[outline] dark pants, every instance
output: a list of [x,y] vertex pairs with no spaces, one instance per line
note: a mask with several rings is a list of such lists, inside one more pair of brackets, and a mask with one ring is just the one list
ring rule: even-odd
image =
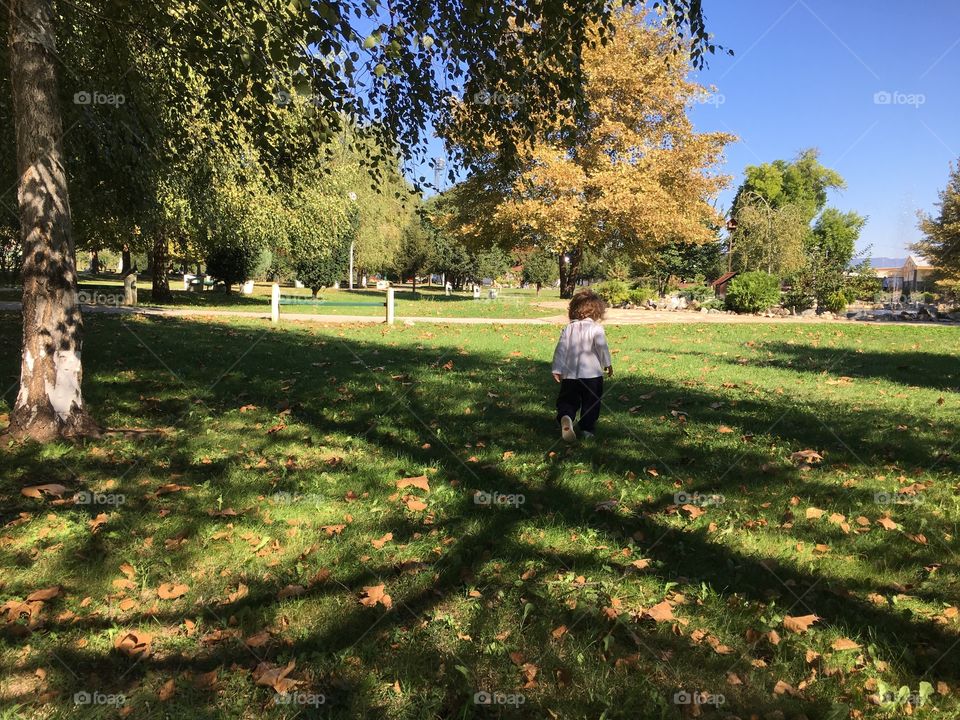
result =
[[560,393],[557,402],[557,422],[565,415],[575,419],[579,410],[580,415],[579,424],[581,431],[593,432],[600,414],[603,385],[603,377],[581,379],[565,379],[561,381]]

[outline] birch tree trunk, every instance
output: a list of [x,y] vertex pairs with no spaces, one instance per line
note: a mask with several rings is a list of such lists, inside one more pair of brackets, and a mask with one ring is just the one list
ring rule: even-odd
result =
[[154,301],[169,301],[172,297],[169,285],[169,246],[166,232],[158,232],[154,237],[152,257],[152,297]]
[[81,345],[82,319],[78,303],[76,268],[66,176],[61,151],[62,127],[55,70],[55,34],[51,0],[9,0],[9,45],[17,155],[18,199],[23,251],[23,340],[20,387],[7,431],[8,437],[46,442],[54,439],[98,435],[101,430],[84,409],[81,388]]

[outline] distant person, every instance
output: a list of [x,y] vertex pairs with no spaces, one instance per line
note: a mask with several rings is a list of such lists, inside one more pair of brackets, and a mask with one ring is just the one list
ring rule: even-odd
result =
[[361,287],[363,288],[367,288],[368,282],[366,274],[363,274],[361,280]]
[[562,439],[570,443],[577,439],[574,422],[579,411],[579,428],[583,438],[592,438],[600,415],[604,372],[609,377],[613,376],[612,359],[601,322],[604,318],[606,307],[604,301],[590,289],[575,294],[569,305],[568,314],[570,322],[563,330],[555,350],[552,366],[554,380],[561,385],[557,403],[557,419],[560,425]]
[[481,293],[479,285],[477,283],[473,283],[473,298],[476,300],[480,299]]
[[447,296],[451,296],[452,294],[452,285],[450,281],[448,280],[445,284],[445,295]]

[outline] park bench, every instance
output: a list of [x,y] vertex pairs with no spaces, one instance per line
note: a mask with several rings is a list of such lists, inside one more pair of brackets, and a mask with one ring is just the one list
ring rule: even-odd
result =
[[272,288],[271,301],[271,318],[274,323],[279,323],[281,306],[342,307],[385,307],[385,323],[393,324],[395,317],[395,310],[394,289],[389,287],[386,290],[386,297],[384,301],[376,300],[328,300],[324,298],[301,295],[281,295],[279,284],[274,284]]

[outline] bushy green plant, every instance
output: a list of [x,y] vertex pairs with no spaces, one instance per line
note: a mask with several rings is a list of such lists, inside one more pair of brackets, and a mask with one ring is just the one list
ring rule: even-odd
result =
[[741,274],[735,277],[728,286],[725,303],[728,308],[739,313],[759,312],[779,304],[781,295],[779,278],[766,272],[756,271]]
[[242,283],[251,276],[258,258],[259,251],[239,244],[225,243],[211,248],[206,259],[206,271],[214,278],[223,282],[228,293],[233,285]]
[[627,298],[627,302],[634,305],[644,305],[648,300],[657,298],[657,293],[655,289],[641,285],[628,291]]
[[608,280],[593,285],[591,289],[595,291],[609,306],[615,306],[629,301],[631,289],[627,283],[621,280]]
[[263,248],[258,253],[251,272],[250,277],[256,280],[268,280],[270,275],[270,270],[273,265],[273,254],[268,248]]
[[841,313],[845,311],[849,302],[846,292],[842,291],[836,291],[825,296],[820,303],[819,308],[822,310],[834,313]]
[[787,292],[783,294],[782,305],[787,308],[792,308],[797,312],[801,312],[813,307],[815,303],[814,297],[807,291],[805,287],[794,285]]
[[699,283],[688,287],[682,290],[682,294],[687,297],[688,301],[695,301],[702,304],[708,300],[714,298],[714,290],[704,283],[700,282]]

